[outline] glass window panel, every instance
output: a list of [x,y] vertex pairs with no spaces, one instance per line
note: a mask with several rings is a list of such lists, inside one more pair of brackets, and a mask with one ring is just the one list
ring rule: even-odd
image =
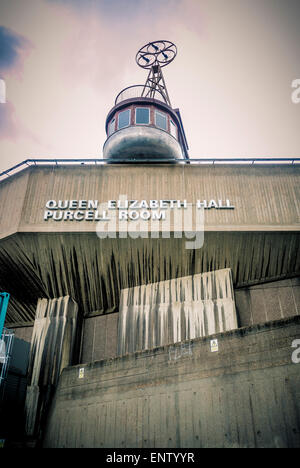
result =
[[150,112],[148,108],[136,108],[136,124],[149,124],[150,120]]
[[123,127],[129,126],[130,122],[130,109],[127,109],[127,110],[120,112],[118,118],[118,129],[125,128]]
[[158,127],[162,129],[167,130],[167,119],[166,115],[156,111],[155,115],[156,125]]
[[172,136],[177,139],[177,128],[176,126],[172,120],[170,120],[170,131]]
[[110,136],[113,132],[114,134],[115,128],[115,118],[110,122],[109,127],[108,135]]

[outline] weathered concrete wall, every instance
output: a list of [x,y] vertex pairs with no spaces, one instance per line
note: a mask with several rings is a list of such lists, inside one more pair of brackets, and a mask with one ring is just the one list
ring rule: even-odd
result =
[[[11,295],[6,323],[20,324],[34,322],[36,304],[39,297],[51,298],[69,295],[76,299],[84,316],[88,316],[91,310],[100,314],[118,311],[120,289],[223,268],[232,268],[234,285],[239,287],[252,283],[292,277],[300,273],[299,238],[299,165],[267,164],[248,166],[234,164],[196,165],[157,165],[153,164],[123,165],[118,164],[104,166],[32,167],[0,183],[0,289],[9,291]],[[59,200],[98,200],[102,202],[118,199],[120,195],[127,195],[129,199],[143,200],[184,199],[193,204],[198,200],[229,199],[236,209],[223,210],[215,209],[205,210],[205,232],[203,248],[194,251],[185,249],[186,239],[100,239],[95,235],[96,223],[88,221],[57,222],[53,220],[44,221],[43,216],[46,202],[51,199]]]
[[290,279],[261,284],[247,288],[235,289],[235,297],[239,326],[244,326],[276,320],[289,317],[296,315],[300,315],[300,277]]
[[26,342],[31,343],[32,336],[33,332],[33,326],[30,326],[26,327],[9,327],[12,328],[14,331],[15,337]]
[[[163,347],[137,353],[114,359],[67,368],[63,371],[52,407],[44,442],[45,447],[191,447],[300,447],[300,364],[295,364],[291,361],[292,341],[300,337],[300,317],[237,330],[213,336],[218,339],[219,352],[210,352],[210,338],[202,338],[172,346]],[[79,370],[84,367],[84,378],[79,379]]]
[[211,272],[164,281],[121,290],[118,335],[118,355],[123,355],[137,351],[179,342],[230,330],[238,328],[232,282],[232,277],[230,269],[223,269]]
[[42,423],[43,415],[46,411],[48,402],[52,392],[56,385],[60,374],[63,368],[73,363],[73,359],[76,336],[77,319],[78,305],[68,296],[50,300],[42,299],[38,301],[31,344],[28,374],[28,383],[25,408],[26,416],[26,433],[31,436],[38,432]]
[[117,339],[118,313],[113,313],[107,315],[97,316],[85,319],[84,321],[82,339],[82,350],[80,362],[87,363],[98,360],[111,358],[117,356]]
[[[294,279],[262,284],[248,288],[238,289],[234,291],[238,322],[239,327],[243,327],[274,320],[291,317],[295,315],[300,315],[300,278],[292,278]],[[83,363],[111,358],[117,356],[117,341],[118,313],[84,319],[84,329],[82,337],[83,343],[81,361]]]
[[256,283],[261,283],[300,275],[300,233],[292,232],[205,232],[203,248],[188,251],[185,247],[186,239],[99,239],[95,233],[35,234],[18,234],[2,241],[0,245],[0,288],[11,293],[11,299],[7,315],[7,323],[34,321],[37,300],[41,297],[51,298],[69,295],[75,299],[79,306],[79,312],[88,317],[92,310],[100,314],[118,311],[120,290],[126,288],[226,268],[232,269],[234,288]]
[[[237,289],[234,291],[239,328],[278,319],[290,317],[296,315],[300,315],[300,278],[293,278],[287,280],[277,281],[270,283],[266,283],[246,288]],[[93,361],[111,358],[117,356],[117,342],[118,312],[110,314],[95,316],[84,320],[82,339],[82,346],[81,363],[87,363]],[[19,328],[14,328],[16,337],[31,343],[33,327],[21,327]]]
[[94,224],[88,221],[74,222],[58,222],[51,220],[45,222],[43,218],[46,201],[51,200],[92,200],[97,199],[102,202],[118,199],[120,195],[127,195],[129,199],[146,200],[155,199],[184,199],[193,204],[198,199],[215,200],[228,198],[235,206],[235,210],[206,210],[205,215],[206,230],[220,231],[227,230],[299,230],[299,183],[300,167],[296,165],[275,164],[243,165],[239,164],[193,165],[160,165],[153,164],[123,165],[117,164],[104,166],[33,167],[0,184],[0,237],[16,232],[83,232],[94,231]]

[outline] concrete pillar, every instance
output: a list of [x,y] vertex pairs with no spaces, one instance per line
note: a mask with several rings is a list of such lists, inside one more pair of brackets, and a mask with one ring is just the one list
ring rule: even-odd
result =
[[67,366],[73,364],[73,357],[76,334],[78,306],[69,296],[52,299],[39,299],[37,306],[30,352],[28,384],[25,407],[26,423],[26,434],[29,436],[39,437],[45,420],[48,407],[62,369]]

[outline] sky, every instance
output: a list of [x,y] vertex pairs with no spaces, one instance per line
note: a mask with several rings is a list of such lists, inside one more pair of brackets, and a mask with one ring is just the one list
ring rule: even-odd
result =
[[[163,70],[173,108],[179,107],[189,145],[191,158],[274,157],[300,157],[300,104],[292,100],[292,83],[300,77],[300,0],[0,0],[0,93],[0,172],[28,158],[102,158],[102,148],[106,138],[104,126],[106,117],[119,91],[129,85],[144,84],[148,73],[135,64],[136,52],[147,42],[164,39],[174,42],[179,50],[175,60]],[[5,102],[1,101],[5,85]]]

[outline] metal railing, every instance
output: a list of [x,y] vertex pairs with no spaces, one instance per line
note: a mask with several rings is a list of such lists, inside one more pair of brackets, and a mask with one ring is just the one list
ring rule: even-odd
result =
[[0,336],[0,402],[2,398],[4,390],[4,386],[6,379],[10,361],[13,343],[14,337],[14,330],[6,329],[8,328],[3,328],[2,334]]
[[160,101],[166,104],[165,98],[163,96],[159,91],[157,88],[154,92],[154,96],[152,96],[153,92],[153,88],[147,85],[132,85],[122,90],[117,96],[115,100],[115,105],[119,104],[119,103],[128,99],[143,97]]
[[0,182],[18,173],[31,166],[52,166],[56,167],[63,166],[72,166],[76,165],[87,166],[100,166],[114,164],[134,164],[138,163],[149,164],[162,164],[175,163],[181,165],[196,165],[209,164],[213,165],[222,164],[243,164],[247,165],[270,164],[284,164],[293,165],[300,164],[300,158],[223,158],[187,159],[132,159],[128,160],[120,159],[83,159],[79,158],[77,159],[28,159],[0,173]]

